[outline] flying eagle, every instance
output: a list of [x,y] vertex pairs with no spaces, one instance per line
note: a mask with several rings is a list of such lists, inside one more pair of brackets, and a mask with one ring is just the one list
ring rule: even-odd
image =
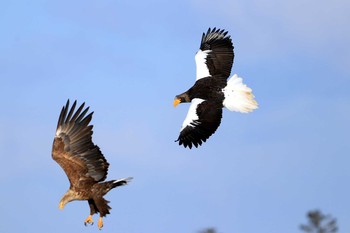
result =
[[76,105],[76,100],[69,111],[69,99],[66,104],[62,109],[59,118],[52,148],[52,157],[62,168],[65,172],[70,182],[70,188],[62,197],[58,206],[62,210],[67,203],[76,200],[87,200],[90,208],[90,214],[83,224],[93,224],[92,216],[96,213],[100,213],[98,224],[100,230],[103,226],[103,222],[102,218],[108,214],[111,208],[108,204],[109,202],[102,197],[112,189],[119,186],[126,185],[133,177],[103,182],[107,176],[109,164],[101,152],[99,147],[92,142],[93,125],[89,125],[92,118],[92,112],[85,116],[90,107],[84,108],[85,102],[74,112]]
[[182,125],[178,139],[179,145],[187,146],[191,149],[193,144],[196,148],[207,140],[216,130],[220,126],[222,115],[222,108],[225,107],[231,111],[247,113],[257,109],[258,105],[250,88],[243,84],[242,79],[235,74],[227,81],[230,75],[234,57],[233,46],[231,39],[227,31],[214,28],[209,28],[206,34],[203,33],[199,51],[195,54],[196,68],[196,82],[190,89],[183,93],[176,96],[173,103],[175,107],[180,103],[191,102],[187,115]]

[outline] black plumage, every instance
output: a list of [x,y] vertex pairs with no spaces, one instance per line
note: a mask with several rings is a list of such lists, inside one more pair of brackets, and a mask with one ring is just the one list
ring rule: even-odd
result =
[[211,76],[218,75],[216,78],[223,78],[227,79],[230,75],[233,64],[234,54],[234,47],[232,43],[231,39],[229,35],[227,35],[228,32],[223,29],[222,30],[214,28],[211,31],[210,27],[205,35],[203,32],[200,46],[200,50],[203,51],[210,50],[206,59],[206,64],[209,70]]
[[195,57],[196,63],[196,81],[192,87],[185,92],[176,96],[174,102],[174,107],[181,103],[191,102],[190,108],[182,126],[178,139],[179,145],[191,148],[193,146],[197,147],[207,140],[217,129],[221,123],[222,113],[222,108],[225,107],[232,111],[247,112],[257,108],[257,104],[251,92],[251,89],[242,83],[242,79],[235,76],[230,79],[230,86],[227,80],[229,78],[233,64],[234,54],[232,41],[227,31],[210,27],[207,32],[202,34],[200,48]]

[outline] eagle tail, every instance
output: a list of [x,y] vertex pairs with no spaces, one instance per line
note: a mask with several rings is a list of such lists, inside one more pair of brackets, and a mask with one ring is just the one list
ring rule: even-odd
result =
[[252,92],[252,89],[250,88],[245,84],[243,82],[242,78],[238,77],[238,75],[234,74],[228,81],[226,86],[223,90],[225,98],[223,102],[224,106],[231,111],[234,111],[244,113],[252,112],[254,110],[258,108],[258,104],[256,100],[254,99],[255,97]]
[[121,179],[115,180],[113,180],[108,182],[110,185],[110,189],[117,188],[115,187],[126,185],[133,179],[133,177],[130,177]]

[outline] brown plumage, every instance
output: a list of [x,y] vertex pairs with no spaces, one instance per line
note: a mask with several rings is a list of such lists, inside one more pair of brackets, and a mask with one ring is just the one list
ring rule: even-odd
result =
[[120,186],[125,185],[132,179],[131,177],[122,179],[103,182],[107,176],[109,164],[101,152],[99,147],[92,142],[93,126],[89,124],[92,118],[93,111],[87,115],[89,107],[84,109],[85,102],[74,112],[76,105],[76,100],[69,111],[69,99],[65,107],[63,107],[60,114],[52,149],[52,157],[62,168],[65,172],[70,182],[70,189],[65,193],[60,202],[59,207],[61,209],[69,202],[76,200],[87,200],[90,207],[90,216],[85,220],[84,224],[93,224],[92,215],[96,213],[100,213],[98,224],[100,230],[103,225],[102,217],[106,216],[111,208],[108,204],[109,202],[102,197],[113,188]]

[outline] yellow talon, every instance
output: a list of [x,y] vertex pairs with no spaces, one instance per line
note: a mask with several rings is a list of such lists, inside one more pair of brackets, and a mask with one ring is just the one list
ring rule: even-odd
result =
[[89,215],[84,222],[85,227],[87,224],[93,225],[93,222],[92,215]]
[[103,224],[102,217],[100,217],[98,221],[98,226],[99,230],[101,230],[103,226]]

